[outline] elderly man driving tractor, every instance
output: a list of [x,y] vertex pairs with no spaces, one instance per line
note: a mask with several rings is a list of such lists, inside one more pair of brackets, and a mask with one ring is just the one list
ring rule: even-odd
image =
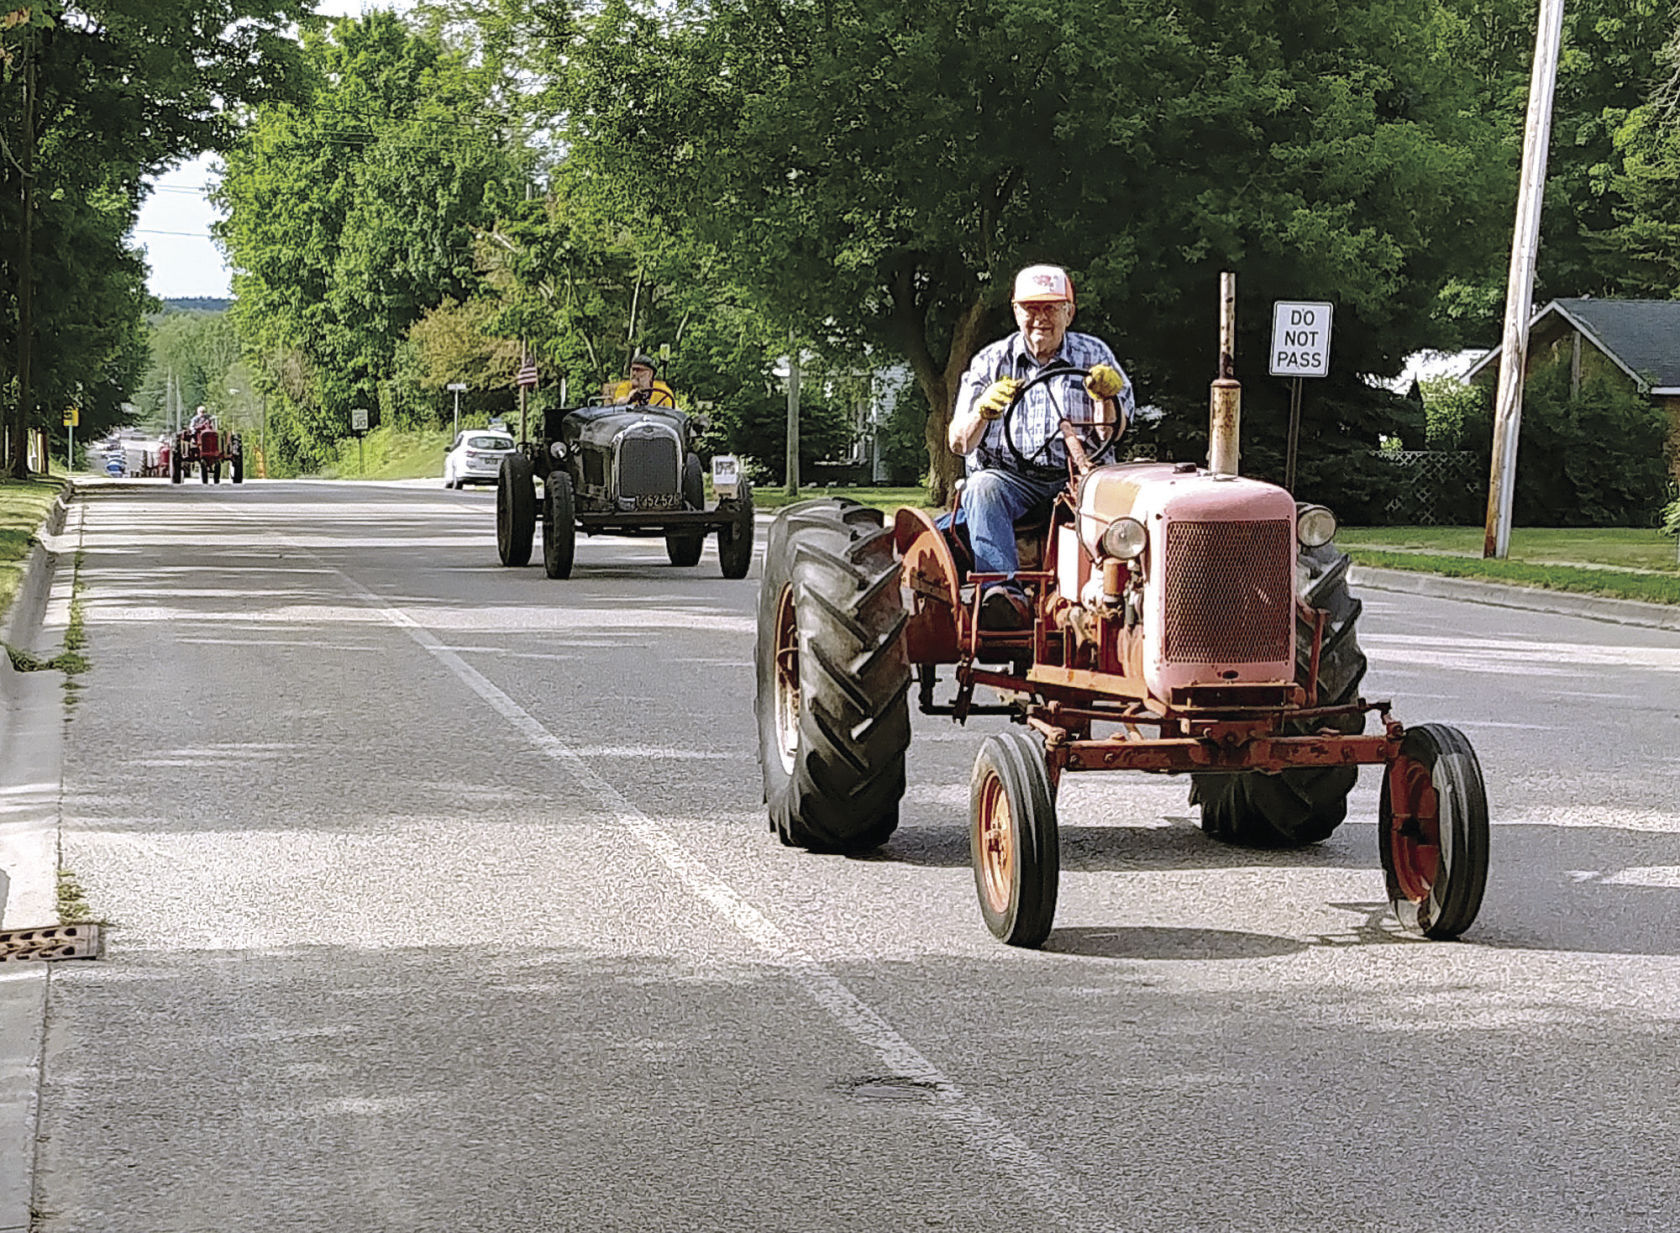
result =
[[[1123,432],[1135,406],[1134,392],[1108,345],[1093,336],[1069,331],[1075,308],[1072,280],[1060,266],[1034,265],[1019,271],[1014,284],[1013,307],[1019,331],[978,351],[961,380],[948,435],[951,451],[966,456],[967,476],[961,499],[962,515],[967,524],[976,572],[1007,576],[988,587],[979,609],[983,628],[1018,629],[1031,623],[1031,607],[1014,576],[1019,566],[1014,523],[1044,510],[1067,483],[1068,443],[1086,435],[1084,446],[1105,445]],[[1006,428],[1003,415],[1020,393],[1020,406]],[[1071,369],[1065,376],[1047,375],[1060,368]]]

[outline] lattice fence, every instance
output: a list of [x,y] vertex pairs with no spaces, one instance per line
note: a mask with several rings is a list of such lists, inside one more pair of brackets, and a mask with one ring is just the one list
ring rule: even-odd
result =
[[1400,492],[1385,508],[1389,523],[1403,525],[1455,525],[1481,522],[1481,511],[1485,509],[1488,461],[1479,453],[1458,451],[1381,451],[1373,456],[1400,471]]

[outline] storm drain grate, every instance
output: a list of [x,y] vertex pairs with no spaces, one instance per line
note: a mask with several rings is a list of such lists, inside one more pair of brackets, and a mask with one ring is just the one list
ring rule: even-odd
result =
[[61,925],[28,929],[0,930],[0,962],[32,960],[56,960],[100,957],[102,944],[100,924],[93,922],[75,922]]

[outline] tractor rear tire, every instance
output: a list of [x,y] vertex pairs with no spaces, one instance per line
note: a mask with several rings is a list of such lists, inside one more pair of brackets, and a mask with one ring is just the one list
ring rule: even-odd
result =
[[738,580],[746,577],[752,562],[755,521],[755,510],[750,481],[742,477],[734,503],[734,517],[731,522],[719,528],[717,535],[718,554],[722,575],[727,579]]
[[521,453],[508,454],[502,461],[498,474],[496,518],[497,549],[500,561],[504,566],[517,567],[529,564],[535,534],[536,512],[533,474],[530,461]]
[[911,675],[903,641],[907,623],[892,532],[880,512],[847,500],[823,499],[788,506],[770,527],[759,604],[756,707],[765,798],[772,828],[785,844],[817,851],[861,853],[883,844],[897,827],[910,731],[907,693]]
[[[699,563],[704,546],[705,528],[694,530],[682,530],[670,532],[665,536],[668,557],[672,566],[691,567]],[[698,455],[691,452],[686,457],[681,487],[684,510],[703,511],[705,501],[703,472]]]
[[[1358,767],[1322,767],[1267,773],[1254,771],[1232,774],[1194,773],[1189,803],[1201,805],[1201,826],[1209,836],[1227,843],[1272,848],[1301,846],[1325,840],[1345,818],[1347,798],[1357,780]],[[1317,705],[1340,705],[1357,701],[1368,662],[1357,641],[1356,626],[1363,604],[1347,589],[1349,558],[1332,544],[1300,549],[1300,563],[1307,577],[1302,598],[1309,606],[1327,611],[1318,675]],[[1296,628],[1297,681],[1306,684],[1310,668],[1313,627],[1298,618]],[[1364,731],[1364,714],[1289,728],[1296,734],[1328,726],[1348,735]]]
[[243,457],[242,453],[233,455],[230,461],[230,479],[233,484],[242,484],[244,477],[244,468]]
[[554,469],[545,480],[545,512],[543,534],[543,559],[545,574],[549,579],[569,579],[574,563],[577,531],[572,488],[569,476],[564,470]]
[[170,480],[172,484],[179,484],[183,482],[183,467],[180,455],[172,450],[170,465]]

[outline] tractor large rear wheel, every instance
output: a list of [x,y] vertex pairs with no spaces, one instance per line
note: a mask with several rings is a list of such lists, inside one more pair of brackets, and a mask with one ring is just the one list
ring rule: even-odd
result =
[[[1280,773],[1194,774],[1189,802],[1201,805],[1201,826],[1207,834],[1221,841],[1259,847],[1290,847],[1323,841],[1345,820],[1347,797],[1357,780],[1357,767],[1291,769]],[[1330,544],[1315,548],[1301,547],[1299,561],[1304,574],[1303,601],[1327,613],[1319,667],[1317,701],[1320,706],[1340,705],[1357,700],[1367,661],[1357,641],[1356,624],[1363,604],[1348,591],[1349,557]],[[1313,629],[1305,620],[1296,620],[1297,680],[1304,685],[1309,677]],[[1363,730],[1365,717],[1361,714],[1311,725],[1313,729],[1327,726],[1351,735]]]
[[759,604],[756,705],[765,796],[772,826],[785,844],[821,851],[862,852],[881,845],[897,827],[910,731],[907,697],[910,675],[904,644],[906,621],[892,532],[879,512],[847,500],[824,499],[799,503],[784,510],[770,527]]
[[521,453],[515,452],[504,457],[498,473],[496,513],[496,533],[499,559],[504,566],[523,566],[529,563],[535,534],[536,506],[533,473],[530,461]]

